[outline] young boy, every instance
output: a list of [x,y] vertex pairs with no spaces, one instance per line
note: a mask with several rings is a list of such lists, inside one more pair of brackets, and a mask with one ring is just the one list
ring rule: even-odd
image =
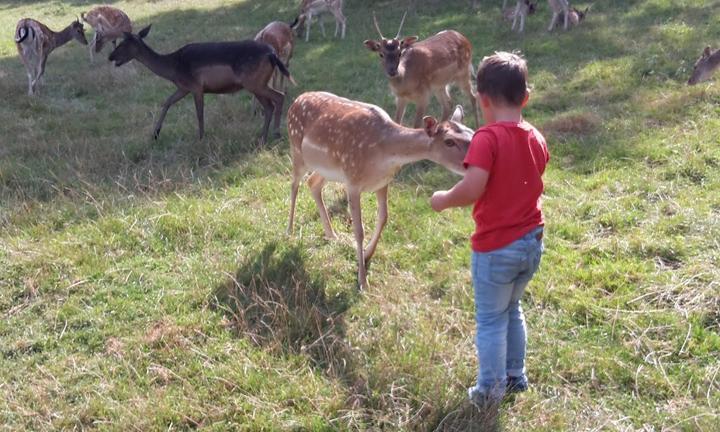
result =
[[526,330],[520,300],[525,288],[538,268],[543,248],[542,240],[544,223],[540,198],[544,188],[542,178],[549,156],[544,137],[522,118],[522,110],[528,101],[527,66],[524,59],[514,53],[498,52],[482,60],[477,75],[477,102],[481,107],[485,123],[475,134],[464,161],[467,169],[464,178],[448,191],[436,191],[431,198],[431,207],[438,212],[447,208],[474,205],[473,212],[476,228],[471,240],[473,252],[471,270],[473,280],[476,312],[476,347],[480,365],[476,385],[469,389],[470,400],[478,404],[499,401],[506,392],[524,391],[529,387],[525,372]]

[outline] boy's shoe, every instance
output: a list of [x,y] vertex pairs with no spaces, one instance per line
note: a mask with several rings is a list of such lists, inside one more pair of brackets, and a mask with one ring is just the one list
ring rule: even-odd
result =
[[513,377],[515,376],[507,376],[506,392],[509,394],[514,393],[518,393],[523,392],[528,390],[529,386],[526,376]]

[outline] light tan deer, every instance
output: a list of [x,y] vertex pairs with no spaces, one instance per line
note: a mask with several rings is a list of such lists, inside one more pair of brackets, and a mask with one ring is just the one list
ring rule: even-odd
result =
[[694,85],[704,81],[708,80],[720,65],[720,48],[714,52],[711,52],[711,49],[708,45],[703,51],[700,57],[699,57],[694,65],[692,74],[687,83],[689,85]]
[[89,48],[91,62],[93,59],[93,54],[101,51],[105,43],[111,41],[114,49],[116,46],[116,39],[123,37],[124,33],[132,33],[132,23],[128,16],[121,10],[111,6],[98,6],[85,13],[81,13],[82,20],[86,22],[94,29],[95,33]]
[[[287,120],[293,167],[288,234],[292,233],[296,200],[300,181],[306,172],[313,171],[307,181],[319,211],[326,238],[335,240],[335,234],[322,198],[322,189],[327,180],[344,183],[351,211],[353,229],[357,247],[358,281],[361,289],[367,286],[366,267],[375,250],[388,217],[387,204],[388,185],[403,165],[428,158],[459,174],[464,173],[463,160],[474,132],[461,124],[462,108],[458,106],[451,120],[440,122],[431,117],[424,117],[424,129],[411,129],[395,123],[386,112],[377,106],[347,99],[326,92],[308,92],[299,96],[288,109]],[[361,216],[360,195],[364,192],[376,192],[378,208],[376,227],[367,247],[363,250],[364,234]]]
[[[289,68],[289,62],[293,54],[295,43],[293,32],[291,28],[293,24],[289,24],[279,21],[273,21],[267,25],[261,30],[257,34],[254,39],[266,43],[274,48],[277,54],[278,58],[282,61],[285,66]],[[277,90],[286,91],[286,85],[283,74],[276,72],[273,76],[272,86]]]
[[28,95],[33,95],[37,89],[37,85],[44,72],[47,59],[50,53],[55,49],[74,39],[87,46],[83,25],[77,19],[58,33],[53,31],[43,24],[33,19],[25,18],[16,23],[15,38],[16,47],[27,72],[28,80]]
[[503,9],[503,16],[507,21],[512,21],[512,25],[511,29],[515,31],[516,27],[521,34],[524,30],[524,27],[527,16],[535,13],[537,6],[537,2],[533,3],[529,0],[518,0],[515,7]]
[[548,0],[548,3],[552,12],[552,16],[548,31],[552,31],[555,27],[560,17],[562,17],[564,22],[564,30],[567,30],[568,28],[570,17],[570,8],[568,0]]
[[416,106],[414,127],[420,127],[433,93],[443,107],[442,120],[448,119],[451,113],[452,105],[448,86],[453,83],[458,85],[470,100],[474,111],[476,126],[480,124],[479,114],[473,94],[471,78],[474,74],[471,61],[472,55],[472,48],[468,39],[457,31],[445,30],[418,43],[416,35],[399,39],[406,14],[403,15],[397,35],[393,38],[385,38],[382,34],[376,18],[373,13],[374,24],[381,40],[365,40],[364,44],[370,50],[378,53],[381,59],[381,63],[388,78],[391,90],[395,96],[397,105],[394,120],[401,124],[407,104],[412,101]]
[[343,0],[303,0],[301,4],[300,10],[295,28],[299,31],[305,26],[305,41],[309,42],[310,29],[313,16],[317,16],[323,37],[325,37],[325,30],[322,15],[326,13],[332,14],[335,20],[335,38],[340,30],[342,40],[345,38],[346,26],[346,19],[342,11],[343,5]]

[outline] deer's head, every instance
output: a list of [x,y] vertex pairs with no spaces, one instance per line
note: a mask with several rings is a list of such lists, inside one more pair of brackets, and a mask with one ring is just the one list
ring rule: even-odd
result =
[[423,117],[424,129],[428,136],[432,139],[431,144],[431,160],[442,165],[448,169],[458,174],[463,175],[465,171],[464,163],[463,162],[471,141],[474,134],[473,130],[462,124],[464,113],[461,106],[457,105],[453,114],[449,120],[439,122],[433,117],[429,116]]
[[701,55],[694,64],[693,71],[687,83],[689,85],[694,85],[704,81],[708,80],[716,68],[718,63],[714,64],[711,60],[712,52],[711,54],[711,49],[708,45],[703,51]]
[[72,38],[84,45],[89,44],[85,36],[83,24],[78,19],[72,22],[70,26]]
[[141,48],[146,46],[143,40],[147,35],[151,29],[151,25],[149,25],[136,34],[138,35],[127,32],[124,33],[123,41],[111,52],[108,58],[110,62],[115,62],[115,66],[118,67],[136,58]]
[[406,15],[406,12],[403,16],[397,34],[394,38],[388,39],[383,36],[374,13],[373,18],[376,29],[380,37],[380,40],[365,40],[364,45],[370,50],[378,53],[381,59],[381,62],[386,73],[391,78],[398,75],[398,67],[403,56],[412,45],[417,41],[418,37],[414,36],[407,37],[400,39],[400,35]]

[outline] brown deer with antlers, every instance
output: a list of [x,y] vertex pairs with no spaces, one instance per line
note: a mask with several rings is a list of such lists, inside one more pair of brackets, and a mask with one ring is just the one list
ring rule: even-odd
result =
[[416,106],[416,114],[413,126],[420,127],[433,93],[443,107],[442,120],[450,118],[452,106],[449,90],[449,84],[456,83],[470,100],[474,111],[476,126],[480,124],[478,108],[472,90],[472,77],[474,73],[471,61],[472,55],[472,48],[468,39],[457,31],[445,30],[418,43],[418,36],[400,37],[406,14],[402,18],[397,35],[393,38],[384,38],[373,12],[375,27],[381,40],[365,40],[364,44],[370,50],[379,53],[384,71],[388,77],[391,90],[395,96],[397,106],[394,120],[401,124],[407,104],[412,101]]
[[[313,171],[307,181],[319,211],[327,239],[336,239],[322,196],[322,189],[327,180],[340,182],[345,185],[351,212],[353,229],[357,247],[358,281],[361,289],[367,286],[366,268],[374,252],[388,217],[387,204],[389,183],[403,165],[428,158],[459,174],[464,173],[463,160],[474,132],[462,124],[462,109],[459,105],[450,120],[439,122],[433,117],[424,117],[424,129],[411,129],[395,123],[386,112],[377,106],[347,99],[325,92],[308,92],[299,96],[288,110],[287,121],[293,166],[288,233],[292,234],[295,206],[300,181],[306,172]],[[378,208],[376,228],[367,246],[363,250],[364,234],[361,216],[360,195],[364,192],[376,192]]]
[[28,95],[32,95],[36,92],[38,83],[44,73],[47,58],[52,51],[74,39],[85,45],[88,43],[85,36],[83,24],[76,20],[59,32],[55,32],[40,22],[29,18],[23,18],[16,24],[15,39],[16,47],[27,72],[28,80]]
[[86,13],[81,13],[82,20],[86,22],[94,29],[95,33],[89,47],[90,58],[92,62],[94,53],[99,53],[102,49],[105,43],[112,42],[114,49],[116,46],[116,39],[122,38],[125,32],[132,33],[132,24],[130,18],[120,9],[110,6],[97,6]]

